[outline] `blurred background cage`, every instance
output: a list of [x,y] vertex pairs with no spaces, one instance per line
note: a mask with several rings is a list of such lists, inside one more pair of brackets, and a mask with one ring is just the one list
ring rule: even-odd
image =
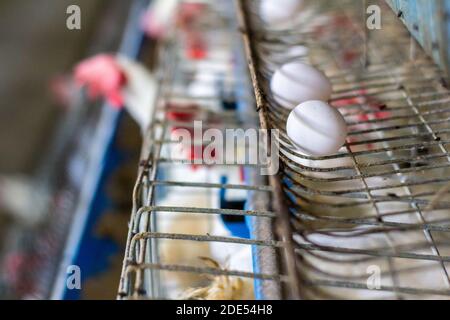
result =
[[[213,90],[206,97],[188,88],[191,65],[180,53],[181,34],[174,30],[169,42],[161,44],[159,57],[160,93],[155,105],[154,120],[145,137],[138,177],[133,194],[133,207],[118,297],[122,299],[158,298],[206,298],[191,289],[211,286],[219,276],[254,280],[254,297],[260,299],[296,298],[311,299],[335,298],[376,299],[445,298],[450,297],[449,262],[449,197],[450,165],[449,92],[445,73],[424,52],[398,18],[399,13],[391,11],[384,1],[305,1],[297,21],[279,29],[266,27],[260,19],[259,1],[240,1],[234,3],[219,1],[209,6],[199,30],[216,46],[227,46],[233,54],[233,75],[221,74],[220,83],[228,82],[230,91],[240,107],[224,112],[219,105],[224,93]],[[350,130],[346,144],[337,155],[323,157],[309,157],[297,152],[284,131],[288,112],[273,99],[268,86],[272,73],[285,62],[299,59],[322,70],[333,83],[333,95],[330,103],[343,114]],[[266,177],[259,175],[258,166],[246,166],[244,183],[231,183],[211,173],[174,180],[173,172],[183,166],[193,166],[192,161],[170,158],[170,147],[177,143],[171,133],[175,126],[191,127],[194,120],[202,120],[204,126],[233,128],[247,126],[279,130],[280,171],[277,175]],[[239,259],[243,268],[231,268],[199,259],[198,251],[207,253],[214,243],[224,248],[234,245],[252,247],[252,267],[244,270],[250,256]],[[214,232],[206,227],[201,232],[188,226],[219,216],[244,216],[251,221],[249,238]],[[199,199],[222,197],[216,191],[244,190],[250,200],[244,209],[227,209],[221,200],[203,204]],[[381,10],[381,30],[366,29],[367,5],[376,4]],[[188,117],[173,119],[174,102],[192,102],[201,107]],[[219,69],[229,63],[216,56],[206,57],[208,67]],[[175,215],[188,219],[173,228],[161,222]],[[163,254],[171,246],[178,248],[179,252],[173,260]],[[211,72],[203,81],[217,83],[217,73]],[[298,54],[289,53],[289,48],[300,47],[308,49]],[[195,143],[187,148],[193,152],[199,145]],[[172,203],[162,200],[172,194]],[[195,275],[183,280],[185,274]],[[223,170],[232,170],[228,164]]]
[[[66,73],[81,56],[107,50],[117,50],[128,17],[122,13],[129,11],[130,3],[119,1],[81,1],[1,1],[0,6],[1,70],[0,89],[2,93],[0,143],[1,154],[0,179],[0,299],[43,299],[51,296],[59,274],[60,264],[69,253],[77,250],[76,242],[67,245],[67,235],[79,231],[79,221],[85,213],[86,198],[93,193],[86,186],[92,183],[99,171],[98,162],[107,146],[108,133],[114,131],[116,119],[100,108],[99,104],[89,102],[81,92],[72,87]],[[83,8],[83,32],[75,32],[65,28],[66,8],[73,3]]]

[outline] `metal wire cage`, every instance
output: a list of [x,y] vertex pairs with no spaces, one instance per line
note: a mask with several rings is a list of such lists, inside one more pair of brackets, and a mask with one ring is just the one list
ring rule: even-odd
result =
[[[218,126],[210,105],[219,97],[193,97],[186,89],[185,76],[192,62],[183,60],[177,40],[163,46],[161,57],[161,92],[156,105],[153,124],[145,137],[141,167],[133,196],[134,203],[118,298],[152,298],[179,297],[180,292],[173,291],[169,284],[175,273],[221,275],[256,279],[255,298],[291,298],[316,299],[345,298],[368,299],[448,298],[450,294],[449,265],[449,219],[448,184],[450,180],[449,161],[449,92],[445,76],[422,51],[396,17],[382,1],[305,1],[298,20],[278,29],[270,28],[260,20],[259,1],[236,1],[237,23],[232,13],[221,7],[209,8],[209,19],[202,30],[224,30],[233,44],[239,43],[239,32],[242,37],[261,128],[279,130],[280,172],[266,181],[254,170],[249,185],[226,184],[216,181],[172,181],[159,175],[163,167],[169,171],[191,162],[167,157],[164,148],[174,143],[170,138],[170,129],[178,124],[167,118],[168,102],[179,99],[199,102],[212,117],[202,117],[203,125]],[[285,133],[285,124],[289,111],[277,104],[269,90],[269,82],[274,71],[286,61],[302,59],[322,70],[333,82],[333,95],[330,103],[343,114],[349,127],[348,141],[338,154],[324,157],[308,157],[297,151]],[[252,273],[207,266],[190,261],[179,263],[164,262],[158,253],[163,241],[186,242],[192,245],[206,243],[251,245],[255,253]],[[182,212],[194,216],[216,216],[222,214],[253,217],[252,239],[213,235],[208,232],[189,234],[186,223],[175,232],[163,233],[158,231],[158,217]],[[211,190],[220,188],[248,190],[255,199],[252,210],[227,210],[217,207],[183,205],[181,195],[173,206],[157,206],[158,193],[188,194],[195,199],[194,190]],[[381,8],[382,25],[380,30],[369,31],[366,27],[366,7],[372,3]],[[235,113],[217,112],[222,126],[239,127],[257,116],[248,114],[244,121]],[[233,83],[245,88],[250,82],[243,71],[231,78]],[[288,49],[301,45],[309,49],[307,54],[293,54]],[[251,94],[243,99],[252,101]]]
[[[448,88],[443,74],[422,52],[394,14],[388,10],[383,1],[342,1],[336,2],[322,1],[306,2],[297,22],[281,29],[270,29],[259,20],[258,2],[240,1],[240,12],[248,58],[259,109],[268,128],[280,129],[281,170],[279,176],[291,216],[299,293],[302,298],[445,298],[449,296],[448,187],[449,176],[448,129]],[[345,147],[336,155],[317,158],[306,156],[297,151],[286,135],[285,125],[288,112],[276,103],[268,87],[271,75],[277,67],[291,59],[303,59],[324,71],[333,83],[333,95],[330,103],[343,114],[350,130]],[[381,9],[382,26],[379,30],[368,31],[366,10],[370,4]],[[281,54],[296,45],[303,45],[310,49],[307,57],[289,57]]]
[[[203,128],[215,128],[222,130],[236,128],[258,128],[257,115],[239,34],[236,29],[235,14],[228,1],[218,1],[213,5],[207,5],[200,22],[195,27],[196,37],[207,39],[209,56],[200,61],[186,56],[185,35],[178,25],[172,30],[166,42],[160,45],[157,71],[160,81],[160,92],[156,100],[152,123],[145,136],[141,163],[133,195],[133,208],[118,298],[127,299],[189,298],[185,292],[208,286],[213,279],[232,283],[238,297],[242,297],[238,287],[243,283],[249,284],[250,288],[243,298],[281,299],[280,283],[285,277],[278,272],[277,251],[284,245],[275,239],[272,230],[272,221],[275,217],[269,206],[272,189],[258,173],[261,166],[257,162],[249,165],[231,161],[224,164],[208,165],[194,154],[203,152],[204,142],[198,140],[184,146],[174,135],[174,130],[179,129],[190,131],[194,130],[195,121],[200,121]],[[223,215],[233,218],[245,218],[251,229],[251,238],[241,238],[213,228],[214,220]],[[210,250],[213,246],[231,254],[244,248],[249,248],[252,253],[241,258],[243,265],[255,263],[255,267],[232,269],[228,268],[225,261],[214,262]],[[250,204],[245,209],[223,208],[217,198],[219,191],[244,194]],[[234,172],[244,167],[245,183],[221,180],[221,173]],[[224,110],[223,106],[229,99],[241,105],[237,110]],[[199,80],[194,71],[199,69],[203,71],[200,81],[201,91],[193,89],[192,83]],[[173,113],[182,113],[181,117],[173,119]],[[228,52],[227,57],[223,57],[223,52]],[[218,83],[221,90],[215,91]],[[236,285],[232,279],[239,279]]]

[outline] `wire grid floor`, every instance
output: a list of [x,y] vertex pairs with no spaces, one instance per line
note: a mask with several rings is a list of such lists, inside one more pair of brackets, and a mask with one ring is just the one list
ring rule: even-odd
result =
[[[450,261],[449,236],[450,203],[446,186],[450,180],[449,143],[450,97],[446,77],[423,53],[397,18],[381,1],[306,1],[301,17],[295,26],[277,30],[264,27],[259,17],[258,1],[249,2],[241,0],[237,2],[240,22],[262,127],[281,131],[279,139],[281,170],[278,176],[283,192],[290,218],[295,255],[295,273],[298,297],[309,299],[328,298],[370,298],[383,299],[438,298],[448,299],[450,295],[448,270]],[[325,72],[332,82],[334,91],[330,103],[341,111],[349,127],[349,135],[344,148],[336,155],[316,158],[303,155],[295,149],[285,132],[285,124],[289,111],[278,105],[269,90],[270,78],[276,68],[284,63],[296,59],[305,59]],[[370,3],[381,7],[382,30],[368,31],[365,25],[367,16],[365,10]],[[298,44],[309,48],[308,56],[287,57],[288,49]]]
[[[185,59],[178,35],[160,47],[158,72],[160,83],[160,91],[155,106],[152,125],[146,134],[142,154],[142,159],[133,195],[133,206],[122,273],[117,299],[140,299],[175,298],[179,297],[170,293],[169,283],[176,275],[185,274],[239,276],[237,277],[259,280],[267,298],[279,298],[279,283],[287,280],[286,276],[278,272],[276,258],[278,249],[283,247],[283,242],[275,239],[272,235],[271,224],[276,214],[266,206],[256,206],[250,210],[221,209],[216,206],[202,205],[201,201],[190,206],[183,206],[184,200],[195,199],[197,192],[214,194],[220,189],[231,191],[246,191],[258,201],[270,199],[272,188],[265,183],[264,179],[254,179],[255,183],[247,185],[209,181],[206,177],[199,181],[187,176],[184,180],[175,180],[171,177],[161,176],[161,172],[168,172],[192,165],[192,161],[182,158],[174,158],[167,150],[180,143],[171,136],[171,130],[176,127],[191,128],[194,120],[201,120],[203,128],[215,127],[238,128],[245,126],[238,118],[235,112],[219,110],[210,107],[219,103],[220,96],[196,96],[188,91],[186,81],[192,81],[192,61]],[[194,246],[204,243],[215,243],[225,247],[230,244],[235,244],[252,247],[260,254],[259,258],[266,267],[254,272],[231,270],[196,264],[191,261],[184,263],[170,263],[162,260],[159,255],[160,241],[171,241],[177,244],[184,242]],[[267,229],[261,236],[248,239],[212,234],[208,232],[193,234],[187,231],[170,233],[159,232],[157,219],[172,214],[189,214],[189,220],[198,217],[225,215],[252,217],[257,228],[262,226]],[[232,21],[216,7],[207,9],[210,21],[202,28],[210,32],[221,31],[223,36],[240,41],[240,37]],[[185,103],[193,102],[200,108],[195,111],[194,119],[184,121],[169,119],[166,112],[178,110],[171,103],[176,101]],[[158,198],[168,194],[177,197],[174,205],[157,205]],[[227,63],[217,57],[206,60],[210,68],[222,68]],[[230,76],[235,87],[239,81],[246,81],[239,86],[248,85],[249,92],[248,101],[254,104],[250,82]],[[227,169],[240,167],[240,164],[216,165]],[[246,166],[255,170],[259,168],[258,164]],[[205,79],[206,84],[218,79]],[[248,116],[254,118],[257,125],[256,113]],[[187,113],[186,108],[181,108],[182,112]],[[181,218],[177,223],[185,223]],[[204,117],[196,118],[200,113]],[[230,50],[234,49],[231,43]]]

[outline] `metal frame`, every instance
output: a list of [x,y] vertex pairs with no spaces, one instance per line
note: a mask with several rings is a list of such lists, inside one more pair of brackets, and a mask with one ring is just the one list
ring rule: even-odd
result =
[[[366,293],[385,298],[404,298],[420,296],[450,297],[448,269],[450,258],[448,251],[449,214],[439,215],[438,209],[449,209],[447,184],[450,180],[449,159],[448,115],[449,109],[445,107],[449,94],[443,75],[431,61],[425,57],[393,14],[377,2],[383,9],[383,32],[367,32],[365,25],[365,8],[363,2],[341,1],[337,4],[324,0],[307,3],[314,11],[314,15],[291,27],[279,30],[265,28],[258,18],[258,2],[240,1],[241,29],[247,48],[247,57],[255,90],[262,126],[280,130],[281,179],[291,215],[290,222],[293,233],[301,293],[302,298],[331,298],[366,297]],[[313,64],[329,73],[335,89],[331,104],[347,99],[353,102],[339,108],[344,115],[350,128],[349,137],[354,139],[345,144],[346,151],[333,156],[314,158],[300,154],[291,143],[285,132],[285,122],[289,112],[277,104],[267,87],[272,73],[283,61],[273,61],[274,54],[282,52],[294,45],[304,45],[310,48]],[[424,278],[431,267],[422,263],[433,260],[442,277],[442,287],[436,288],[430,286],[415,287],[414,281],[405,281],[417,268],[421,270],[415,279]],[[372,265],[387,265],[381,271],[382,282],[377,291],[370,290],[364,281],[368,278],[365,267]],[[337,59],[341,53],[352,48],[360,48],[358,60],[347,66]],[[328,35],[322,38],[308,27],[315,18],[325,16],[331,19],[317,25]],[[390,115],[380,118],[374,117],[380,110],[370,110],[367,99],[375,99]],[[407,245],[399,240],[409,230],[417,241],[418,231],[423,233],[418,242]],[[408,209],[390,211],[385,207],[389,203],[407,205]],[[384,185],[374,185],[373,178],[387,178]],[[347,24],[337,32],[333,19]],[[359,272],[342,270],[353,266],[362,266]],[[411,269],[398,262],[406,259],[411,262]],[[368,240],[373,240],[378,246],[370,248]],[[366,120],[355,120],[355,116],[363,116]],[[322,244],[326,237],[332,244]],[[366,206],[367,210],[359,210],[358,206]],[[341,246],[342,239],[349,240]],[[318,236],[321,241],[313,240]]]
[[[241,185],[205,182],[173,181],[159,178],[160,170],[170,170],[171,167],[192,165],[191,161],[183,159],[174,159],[166,157],[161,153],[163,149],[178,142],[167,137],[171,127],[179,125],[190,127],[192,122],[175,122],[166,118],[167,102],[175,100],[193,101],[200,105],[203,111],[224,119],[220,125],[229,128],[240,127],[238,114],[233,112],[215,112],[202,106],[221,97],[194,97],[185,92],[186,88],[180,82],[180,74],[185,74],[189,69],[190,62],[180,53],[180,47],[174,30],[174,38],[160,46],[158,73],[160,81],[160,91],[154,108],[153,121],[144,138],[144,145],[142,151],[142,159],[133,195],[133,206],[123,268],[119,286],[118,299],[146,299],[167,298],[164,286],[161,282],[160,271],[195,273],[206,275],[215,275],[236,276],[255,280],[255,296],[261,299],[280,299],[280,282],[286,281],[287,277],[278,272],[277,250],[285,244],[273,238],[271,222],[277,215],[268,207],[272,187],[267,185],[262,177],[253,173],[260,165],[251,165],[245,166],[252,176],[245,185]],[[252,246],[254,258],[262,262],[254,273],[188,265],[177,265],[160,263],[158,253],[158,239],[166,239],[190,241],[218,242],[226,245],[230,243]],[[155,219],[155,212],[167,214],[184,212],[200,215],[218,215],[222,214],[242,216],[252,217],[252,234],[255,238],[249,239],[203,234],[196,235],[158,232]],[[252,210],[233,210],[229,209],[176,206],[172,207],[154,205],[162,192],[161,187],[197,188],[202,190],[227,189],[247,190],[252,200]],[[239,39],[239,35],[233,28],[232,15],[228,12],[216,11],[211,8],[210,13],[213,27],[231,34],[230,38]],[[251,89],[244,98],[247,104],[252,105]],[[217,123],[203,121],[203,127],[217,127]],[[240,164],[223,164],[222,166],[240,166]],[[237,70],[236,74],[245,74],[245,70]],[[255,110],[250,110],[249,118],[257,116],[251,114]],[[220,61],[208,60],[212,63],[225,63]],[[230,46],[229,50],[236,50],[235,46]],[[235,79],[236,83],[242,80]]]
[[[448,184],[450,180],[450,131],[448,127],[450,94],[444,75],[423,53],[407,31],[381,1],[376,2],[383,8],[383,32],[368,32],[365,27],[365,2],[343,0],[338,3],[323,0],[306,2],[313,13],[294,26],[279,30],[266,28],[258,18],[258,1],[236,0],[236,10],[254,91],[261,129],[279,129],[280,173],[270,178],[270,186],[260,183],[245,186],[214,183],[199,183],[158,180],[158,169],[162,164],[185,165],[189,163],[180,159],[166,159],[161,156],[161,147],[174,142],[166,138],[165,133],[172,123],[163,116],[165,101],[181,96],[172,90],[177,80],[172,71],[183,66],[174,43],[164,47],[162,58],[161,93],[156,105],[153,125],[146,134],[141,165],[133,196],[133,209],[119,292],[119,299],[164,298],[157,272],[164,270],[255,278],[281,286],[281,293],[265,297],[298,299],[339,298],[448,298],[450,294],[448,268],[450,264],[449,235],[450,209]],[[294,44],[309,47],[311,63],[326,72],[333,83],[334,92],[330,102],[342,112],[350,128],[349,138],[344,151],[327,157],[308,157],[298,152],[285,133],[285,123],[289,111],[278,105],[271,95],[268,84],[274,70],[289,59],[276,59]],[[179,239],[191,241],[216,241],[226,243],[239,243],[271,249],[277,254],[281,272],[273,271],[252,274],[235,271],[158,263],[157,239]],[[261,219],[275,219],[274,233],[250,240],[205,235],[168,234],[155,231],[152,213],[156,211],[248,215]],[[250,190],[256,194],[270,194],[272,210],[266,208],[249,211],[154,206],[155,195],[159,186],[174,186],[204,188],[229,188]],[[370,268],[377,267],[380,283],[375,289],[368,286]],[[354,59],[345,58],[348,53],[355,55]]]

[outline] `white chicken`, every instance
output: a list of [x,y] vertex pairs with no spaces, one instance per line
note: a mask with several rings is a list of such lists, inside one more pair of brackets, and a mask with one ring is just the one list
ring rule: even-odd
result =
[[142,27],[147,34],[148,35],[154,38],[160,38],[165,36],[170,28],[174,21],[179,0],[156,0],[151,2],[146,13],[143,17],[142,22]]
[[[193,288],[186,290],[180,298],[190,300],[254,300],[254,286],[253,279],[248,278],[224,275],[219,275],[217,276],[210,277],[210,282],[206,287]],[[222,265],[213,259],[203,259],[207,266],[222,270],[249,272],[251,273],[253,270],[251,263],[251,246],[246,246],[233,254],[226,265]]]
[[88,94],[92,99],[102,95],[113,108],[125,108],[141,128],[143,134],[146,130],[151,122],[154,103],[157,92],[157,81],[151,72],[143,65],[131,59],[121,55],[100,54],[80,62],[75,68],[74,75],[76,83],[82,86],[86,86]]
[[[199,267],[213,267],[235,271],[252,272],[251,246],[229,243],[180,240],[170,240],[160,240],[158,245],[161,262],[165,264],[184,265]],[[253,280],[244,278],[221,276],[209,278],[195,273],[171,272],[162,272],[164,282],[170,296],[174,298],[205,299],[209,300],[227,297],[235,299],[250,299],[253,295]],[[231,237],[230,231],[224,225],[220,216],[213,214],[204,214],[173,212],[157,212],[157,232],[204,236],[209,235]],[[172,188],[168,195],[157,202],[158,206],[174,207],[217,208],[217,200],[206,190],[180,188]],[[214,173],[202,166],[194,170],[186,167],[173,167],[169,174],[171,179],[176,180],[188,174],[191,182],[215,182],[210,180]]]
[[4,175],[0,177],[0,208],[7,214],[22,225],[28,227],[32,227],[37,225],[42,222],[47,214],[50,202],[50,194],[46,187],[24,176],[17,176],[13,175],[9,176]]
[[[144,133],[151,121],[154,100],[156,95],[157,87],[156,81],[151,73],[142,65],[126,57],[105,54],[101,54],[81,62],[75,67],[74,74],[75,82],[86,87],[90,97],[103,96],[113,108],[120,108],[124,106],[141,128]],[[16,220],[27,226],[33,226],[42,221],[48,211],[50,196],[47,188],[27,177],[13,176],[0,176],[0,208]]]

